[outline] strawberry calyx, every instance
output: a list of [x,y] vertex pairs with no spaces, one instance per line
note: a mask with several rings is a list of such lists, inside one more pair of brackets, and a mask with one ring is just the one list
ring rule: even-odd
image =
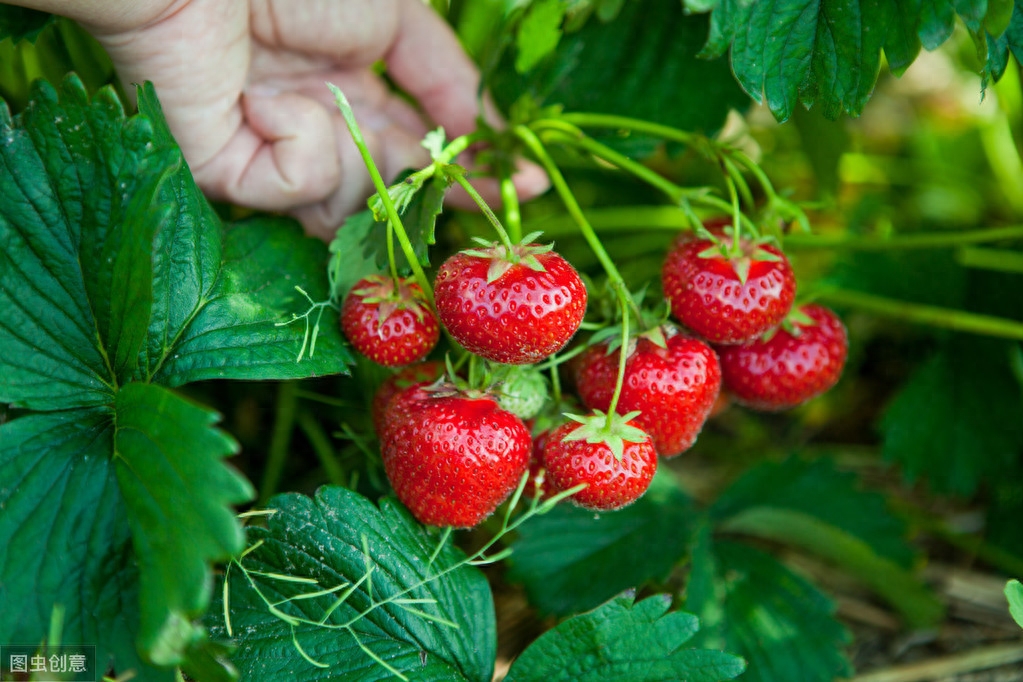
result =
[[391,315],[401,310],[407,310],[415,314],[418,320],[422,321],[426,312],[427,300],[424,293],[412,277],[396,280],[389,276],[381,275],[372,275],[365,278],[360,286],[352,290],[353,294],[359,296],[363,303],[378,305],[378,324],[382,334],[383,324]]
[[488,283],[493,283],[506,273],[515,265],[522,265],[538,272],[543,272],[547,270],[537,257],[553,250],[554,244],[538,244],[534,242],[543,233],[539,232],[534,232],[527,235],[517,244],[507,244],[497,241],[491,241],[478,237],[472,239],[483,248],[463,250],[463,254],[490,260],[487,276]]
[[818,325],[817,321],[803,311],[802,305],[794,305],[783,321],[777,326],[764,333],[759,339],[766,344],[779,330],[783,330],[793,337],[798,338],[806,327],[812,327]]
[[616,460],[621,461],[623,457],[626,442],[639,443],[649,440],[650,436],[640,428],[630,423],[641,412],[635,411],[622,415],[615,413],[609,415],[596,409],[589,415],[564,414],[565,417],[579,423],[563,440],[567,441],[584,440],[589,444],[604,444],[609,448]]
[[737,276],[741,284],[745,285],[753,262],[778,262],[782,260],[778,255],[769,251],[763,247],[767,245],[777,246],[777,240],[772,236],[740,237],[737,249],[734,230],[730,225],[714,232],[704,230],[705,234],[701,233],[702,238],[713,243],[696,255],[703,259],[721,258],[728,262]]

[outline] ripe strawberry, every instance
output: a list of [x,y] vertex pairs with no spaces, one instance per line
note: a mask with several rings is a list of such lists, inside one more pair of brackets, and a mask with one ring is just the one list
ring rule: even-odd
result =
[[403,280],[396,285],[392,278],[380,275],[372,275],[357,282],[343,302],[341,313],[341,328],[347,338],[359,352],[381,365],[398,366],[410,364],[421,360],[433,349],[439,338],[439,327],[435,316],[426,304],[426,298],[418,284],[411,280]]
[[433,382],[445,373],[445,366],[442,362],[428,361],[404,367],[386,379],[376,390],[371,405],[371,415],[375,429],[378,435],[382,434],[384,425],[384,418],[388,404],[393,397],[405,389],[415,385],[425,385]]
[[748,239],[740,238],[740,255],[727,257],[720,249],[730,249],[731,237],[723,237],[719,246],[710,240],[686,236],[678,240],[667,256],[662,268],[662,286],[673,315],[684,325],[713,344],[738,344],[754,339],[780,323],[791,308],[795,292],[795,278],[787,259],[777,247],[767,244],[758,244]]
[[385,471],[398,497],[419,521],[427,525],[465,527],[475,526],[492,513],[517,486],[528,465],[531,445],[530,434],[520,419],[498,407],[496,400],[489,396],[477,397],[449,386],[446,390],[427,390],[419,386],[402,391],[391,400],[388,406],[389,420],[382,443],[382,455]]
[[774,411],[792,408],[830,389],[840,378],[847,355],[847,337],[846,330],[840,319],[830,310],[820,305],[810,304],[801,307],[782,327],[766,339],[759,339],[743,345],[719,348],[724,387],[741,403],[756,410]]
[[545,358],[565,346],[581,324],[586,309],[587,291],[576,270],[550,247],[528,244],[513,247],[510,254],[504,245],[494,244],[486,248],[457,253],[440,266],[435,283],[435,300],[440,320],[455,339],[470,352],[500,363],[513,364],[530,364]]
[[[557,491],[546,472],[543,456],[543,452],[546,442],[552,431],[551,429],[547,429],[533,437],[530,460],[528,467],[529,476],[523,491],[523,499],[530,500],[536,496],[538,489],[541,499],[547,499]],[[543,479],[539,478],[543,473]]]
[[586,484],[585,488],[569,497],[572,502],[586,509],[606,511],[619,509],[630,504],[643,495],[649,486],[657,467],[657,456],[650,438],[630,419],[636,414],[614,415],[609,428],[606,414],[596,411],[588,417],[570,417],[580,423],[566,423],[556,428],[547,438],[542,455],[547,472],[547,477],[557,490],[567,490],[581,484]]
[[[661,325],[660,329],[665,346],[658,345],[649,333],[635,339],[628,348],[624,381],[617,408],[618,413],[640,411],[634,422],[650,435],[658,454],[667,457],[675,456],[692,446],[720,393],[721,373],[717,357],[711,348],[700,340],[680,332],[672,325]],[[608,354],[606,344],[597,344],[583,353],[575,377],[576,389],[583,403],[592,409],[607,410],[610,406],[617,377],[620,350]]]

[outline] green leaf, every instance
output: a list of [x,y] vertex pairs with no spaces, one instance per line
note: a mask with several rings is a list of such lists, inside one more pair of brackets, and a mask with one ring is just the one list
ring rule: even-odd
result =
[[25,40],[33,41],[52,19],[54,15],[44,12],[6,4],[0,4],[0,41],[9,38],[15,43]]
[[328,265],[332,299],[340,302],[356,282],[369,275],[378,273],[382,270],[377,264],[377,248],[373,240],[374,233],[379,229],[384,229],[384,225],[375,221],[372,210],[366,209],[347,218],[336,234],[329,246],[330,260]]
[[172,669],[156,669],[141,662],[134,643],[139,630],[138,598],[139,576],[131,544],[130,531],[110,456],[113,439],[112,415],[105,409],[85,409],[22,417],[0,426],[0,544],[6,550],[0,553],[0,642],[39,642],[48,631],[52,611],[57,604],[65,609],[63,641],[95,644],[101,669],[110,664],[118,673],[133,669],[146,680],[173,680]]
[[897,609],[911,626],[920,628],[934,626],[943,617],[943,606],[933,593],[909,572],[890,560],[879,556],[864,541],[845,531],[824,522],[809,513],[769,507],[753,507],[727,520],[720,527],[721,531],[746,534],[767,540],[784,543],[816,555],[838,566],[858,579]]
[[[750,101],[737,86],[726,61],[697,59],[696,55],[706,35],[707,21],[704,16],[685,16],[679,2],[672,0],[625,3],[617,17],[608,23],[589,21],[581,30],[563,36],[554,54],[525,76],[518,74],[507,60],[495,73],[491,87],[499,103],[506,108],[526,93],[542,103],[563,105],[567,110],[615,114],[640,118],[684,129],[712,134],[722,126],[729,109],[746,109]],[[644,154],[654,150],[654,144],[645,144]]]
[[1010,614],[1018,625],[1023,629],[1023,584],[1014,579],[1007,582],[1004,592],[1009,605]]
[[806,514],[858,538],[880,557],[886,558],[903,567],[911,567],[917,554],[906,541],[906,524],[889,511],[883,495],[863,489],[855,474],[839,472],[830,460],[824,458],[812,461],[791,457],[781,462],[766,462],[752,468],[728,487],[710,508],[711,516],[721,522],[726,522],[729,518],[758,509],[785,510]]
[[130,523],[140,575],[141,629],[139,644],[158,665],[180,665],[189,646],[203,636],[190,621],[203,613],[209,601],[210,563],[237,555],[244,549],[244,535],[230,505],[250,500],[255,493],[245,479],[218,460],[237,451],[237,444],[226,434],[211,427],[217,415],[191,403],[158,386],[132,382],[117,392],[113,453],[117,478]]
[[[296,362],[303,336],[302,323],[280,326],[293,314],[301,314],[309,308],[309,302],[295,287],[301,287],[313,300],[324,301],[330,296],[323,271],[328,256],[322,241],[304,236],[298,224],[286,219],[263,217],[238,222],[227,227],[224,235],[223,258],[218,279],[207,302],[198,308],[176,342],[167,347],[167,358],[156,369],[153,381],[174,386],[212,378],[243,379],[275,379],[300,378],[345,372],[354,360],[341,335],[335,310],[324,308],[314,353]],[[319,319],[315,311],[311,316],[312,323]]]
[[529,5],[516,34],[516,44],[518,52],[515,62],[515,70],[520,73],[525,73],[531,69],[545,57],[555,50],[562,35],[561,26],[567,7],[561,0],[539,0]]
[[[436,221],[443,209],[443,199],[452,181],[443,176],[434,176],[423,185],[402,215],[402,223],[413,246],[413,250],[421,265],[425,267],[430,266],[428,248],[436,243],[435,233]],[[377,264],[381,270],[388,267],[385,230],[381,229],[374,233]],[[400,273],[412,269],[395,236],[395,249],[396,263]]]
[[506,678],[506,682],[582,681],[587,682],[629,680],[633,682],[651,682],[670,679],[691,682],[714,682],[736,678],[745,668],[744,660],[724,652],[702,649],[682,648],[699,628],[697,617],[678,611],[668,613],[671,603],[670,595],[656,595],[635,603],[632,592],[616,597],[591,612],[572,617],[545,633],[528,647],[515,661]]
[[[858,116],[872,93],[881,65],[881,49],[885,51],[894,73],[901,74],[918,55],[921,44],[931,51],[950,38],[958,15],[981,44],[984,39],[983,28],[990,11],[988,0],[780,0],[776,2],[750,2],[746,0],[721,0],[713,10],[710,31],[703,55],[722,56],[730,47],[732,68],[743,88],[758,102],[765,101],[779,122],[789,119],[798,103],[819,107],[827,118],[837,118],[842,112]],[[1004,22],[1005,7],[993,7],[991,19],[995,27]]]
[[691,575],[686,590],[685,608],[699,616],[702,628],[693,641],[694,645],[727,650],[745,658],[749,668],[742,679],[748,682],[832,682],[836,677],[849,677],[853,671],[842,649],[850,639],[847,631],[834,617],[834,604],[811,584],[785,567],[767,553],[733,542],[710,540],[709,532],[703,531],[693,551]]
[[985,65],[985,76],[994,81],[999,81],[1007,68],[1010,51],[1017,61],[1023,64],[1023,3],[1013,3],[1009,22],[1002,33],[997,36],[989,31],[987,37],[987,61]]
[[[151,130],[146,120],[138,117],[127,122],[113,90],[103,89],[90,104],[80,81],[72,75],[63,84],[59,93],[43,80],[36,85],[31,105],[15,120],[0,118],[0,194],[6,197],[0,215],[0,305],[6,312],[0,320],[0,373],[8,379],[0,389],[0,401],[32,409],[60,409],[109,403],[117,381],[132,373],[148,320],[149,301],[147,237],[163,219],[165,209],[153,204],[164,170],[182,162],[177,150],[147,147]],[[130,236],[134,229],[141,232],[136,245]]]
[[[459,564],[465,557],[448,543],[430,563],[439,540],[421,527],[405,509],[390,499],[382,500],[379,508],[353,491],[333,486],[321,488],[314,499],[293,493],[272,498],[267,528],[250,528],[250,540],[260,544],[241,561],[251,576],[251,583],[235,564],[231,568],[227,592],[231,627],[238,649],[234,657],[244,679],[305,681],[333,679],[372,680],[394,679],[390,672],[373,657],[413,680],[491,680],[496,652],[496,627],[491,593],[485,577],[477,568]],[[228,636],[223,614],[212,611],[206,619],[215,635]],[[270,612],[260,593],[273,602],[286,619],[298,619],[294,627]],[[269,577],[265,574],[289,575],[291,580]],[[294,578],[314,579],[315,583],[294,582]],[[316,598],[299,598],[320,591]]]
[[524,584],[531,603],[543,612],[563,615],[592,608],[627,588],[637,587],[652,579],[664,579],[687,552],[695,513],[690,500],[679,490],[669,473],[661,472],[655,476],[648,492],[635,503],[619,511],[597,515],[565,504],[522,525],[513,549],[509,579]]
[[996,480],[1012,467],[1023,445],[1023,398],[1019,384],[1013,377],[1010,364],[1011,346],[1005,342],[979,337],[964,336],[953,338],[917,370],[888,406],[881,423],[884,458],[900,466],[909,482],[924,477],[936,492],[969,495],[974,493],[983,480]]

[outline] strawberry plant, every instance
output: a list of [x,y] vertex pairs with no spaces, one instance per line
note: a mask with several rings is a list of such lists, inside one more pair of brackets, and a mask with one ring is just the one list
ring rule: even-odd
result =
[[[860,624],[831,592],[855,584],[856,598],[909,632],[956,618],[919,567],[952,555],[1008,577],[1023,574],[1023,463],[1023,277],[1022,91],[1016,59],[1023,53],[1023,3],[932,3],[487,0],[433,4],[457,33],[503,116],[456,137],[436,128],[421,141],[430,161],[384,178],[343,89],[327,83],[317,97],[334,101],[373,182],[374,194],[323,243],[290,218],[209,200],[195,182],[151,82],[124,87],[100,46],[70,20],[0,4],[0,645],[27,644],[46,656],[61,644],[94,645],[99,671],[108,679],[700,680],[827,681],[862,670],[853,635]],[[934,85],[904,85],[936,59],[973,86],[969,107]],[[543,170],[551,189],[521,203],[513,176],[524,163]],[[981,523],[970,530],[950,527],[948,509],[968,508]],[[476,210],[454,210],[444,199],[457,190]],[[495,182],[501,202],[485,201],[480,182]],[[1005,592],[1019,616],[1019,584]],[[516,642],[509,620],[529,630]]]

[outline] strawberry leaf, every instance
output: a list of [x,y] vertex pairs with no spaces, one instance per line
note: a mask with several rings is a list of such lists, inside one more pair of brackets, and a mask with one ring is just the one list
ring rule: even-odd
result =
[[[624,3],[612,22],[588,21],[580,30],[564,33],[553,52],[525,74],[516,71],[513,59],[508,55],[495,70],[488,85],[505,110],[524,95],[529,95],[542,106],[560,104],[567,110],[608,113],[639,118],[680,128],[712,134],[722,126],[730,109],[745,109],[750,101],[736,84],[725,59],[709,60],[697,59],[696,55],[706,36],[707,22],[705,17],[686,16],[677,2],[661,0],[656,2]],[[630,152],[645,156],[657,149],[657,143],[641,136],[633,136],[625,142]],[[609,142],[622,143],[621,139],[609,135]],[[687,95],[695,91],[703,93],[698,99]],[[496,45],[501,38],[495,35],[492,40]]]
[[652,596],[637,602],[633,592],[620,595],[590,612],[572,617],[541,636],[516,658],[505,680],[509,682],[596,682],[628,679],[633,682],[651,682],[670,679],[686,680],[690,682],[714,682],[733,679],[747,667],[742,659],[724,652],[685,647],[700,626],[695,616],[679,611],[669,612],[671,597],[665,594]]
[[538,0],[529,5],[516,34],[516,46],[518,51],[515,62],[515,70],[521,74],[526,73],[555,50],[562,35],[561,25],[568,7],[560,0]]
[[[0,601],[0,642],[38,642],[47,633],[54,608],[61,606],[74,617],[63,622],[63,641],[95,644],[97,660],[102,670],[112,664],[118,672],[133,669],[147,679],[168,682],[174,679],[173,669],[157,669],[142,662],[134,642],[139,626],[139,609],[125,606],[137,600],[139,577],[131,544],[131,533],[110,455],[112,450],[113,424],[107,411],[95,408],[25,416],[0,426],[0,517],[0,542],[8,551],[0,553],[0,581],[5,595]],[[61,547],[59,558],[44,552],[44,547]]]
[[922,627],[932,625],[942,616],[942,604],[907,570],[916,556],[905,541],[905,525],[889,513],[880,494],[860,490],[853,475],[839,473],[826,459],[811,463],[793,458],[779,464],[764,464],[748,472],[723,494],[711,510],[723,530],[751,535],[797,547],[835,564],[857,578],[894,606],[912,624]]
[[[405,509],[391,499],[382,499],[379,508],[358,494],[339,487],[323,487],[313,499],[296,493],[273,497],[268,507],[274,511],[265,528],[250,528],[249,540],[260,544],[241,561],[253,580],[251,584],[235,564],[229,573],[227,609],[238,650],[233,657],[243,679],[306,681],[338,677],[357,679],[387,679],[389,669],[417,680],[491,680],[496,652],[496,629],[493,602],[485,576],[475,567],[455,565],[465,557],[448,543],[434,558],[438,539],[420,526]],[[221,602],[206,619],[214,636],[229,636]],[[275,580],[269,573],[311,579],[316,583]],[[273,603],[283,618],[273,614],[254,586]],[[340,586],[333,591],[309,599],[300,596]],[[322,620],[326,627],[305,622]],[[287,620],[304,619],[292,627]]]
[[699,617],[702,627],[693,640],[693,645],[730,651],[746,659],[749,667],[742,679],[751,682],[830,682],[838,677],[850,677],[852,669],[843,651],[850,638],[844,626],[834,618],[834,604],[812,585],[785,567],[770,555],[735,542],[714,541],[705,527],[693,549],[690,577],[687,586],[685,608]]
[[687,552],[695,513],[691,502],[668,473],[658,472],[646,494],[630,506],[613,513],[599,515],[567,505],[560,505],[547,514],[530,520],[521,527],[511,560],[510,579],[524,584],[531,604],[544,613],[564,615],[592,608],[626,589],[640,586],[651,580],[663,579]]
[[884,458],[899,465],[909,480],[925,479],[936,492],[972,495],[983,480],[996,481],[1007,471],[1011,471],[1023,445],[1023,392],[1011,372],[1011,344],[991,339],[964,336],[953,338],[917,370],[888,406],[881,423]]

